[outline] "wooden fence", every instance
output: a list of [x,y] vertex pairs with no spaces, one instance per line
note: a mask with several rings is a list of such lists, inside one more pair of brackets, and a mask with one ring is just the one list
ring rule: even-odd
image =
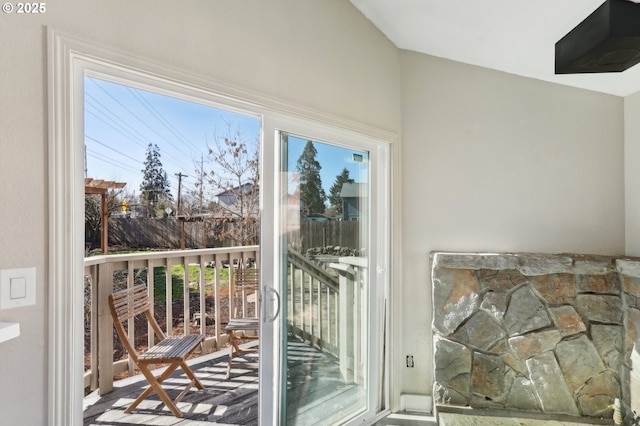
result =
[[[176,249],[181,248],[181,222],[175,218],[113,218],[109,219],[109,247],[117,246],[133,248]],[[218,240],[210,231],[210,224],[203,222],[184,222],[185,240],[185,249],[228,247],[235,245],[230,241]],[[86,246],[91,247],[100,247],[99,233],[93,236],[86,232]]]
[[288,237],[288,241],[293,242],[297,249],[304,253],[310,248],[334,246],[346,247],[356,249],[360,249],[360,232],[361,222],[357,221],[301,221],[299,230],[290,231]]
[[[173,218],[109,218],[109,246],[157,248],[158,249],[180,249],[181,233],[181,223],[177,219]],[[353,249],[360,249],[360,233],[361,221],[306,221],[302,220],[300,224],[300,228],[289,232],[288,241],[292,242],[300,252],[305,253],[307,249],[311,248],[333,246],[347,247]],[[210,233],[206,223],[200,222],[186,222],[184,226],[185,230],[185,248],[189,249],[200,248],[227,247],[234,245],[229,241],[219,241]],[[86,244],[95,248],[100,246],[100,241],[90,241]]]

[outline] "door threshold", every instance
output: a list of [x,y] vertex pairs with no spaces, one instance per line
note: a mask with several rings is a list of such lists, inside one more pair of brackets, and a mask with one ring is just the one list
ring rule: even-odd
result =
[[437,426],[437,419],[431,415],[423,413],[399,412],[397,413],[392,413],[375,423],[376,426]]

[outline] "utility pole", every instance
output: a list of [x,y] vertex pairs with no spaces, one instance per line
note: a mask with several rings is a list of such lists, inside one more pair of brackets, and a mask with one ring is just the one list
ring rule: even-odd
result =
[[180,172],[175,174],[178,178],[178,189],[177,204],[178,202],[177,209],[177,214],[180,215],[181,213],[181,183],[182,177],[188,177],[188,176],[183,174]]
[[199,197],[200,209],[200,213],[202,213],[203,201],[203,177],[204,173],[203,166],[203,156],[201,153],[201,165],[200,169],[199,186]]

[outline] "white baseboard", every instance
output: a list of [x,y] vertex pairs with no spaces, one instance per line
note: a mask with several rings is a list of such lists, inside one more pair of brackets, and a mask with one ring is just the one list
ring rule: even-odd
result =
[[433,410],[432,405],[432,397],[427,395],[407,394],[402,394],[400,397],[400,410],[404,412],[408,412],[423,413],[431,414]]

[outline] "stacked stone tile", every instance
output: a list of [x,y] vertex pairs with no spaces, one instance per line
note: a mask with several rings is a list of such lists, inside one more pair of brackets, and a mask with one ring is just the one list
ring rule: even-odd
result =
[[431,255],[433,291],[434,375],[434,400],[437,405],[456,406],[611,419],[614,398],[620,398],[629,406],[635,383],[630,368],[637,349],[635,345],[640,329],[640,260],[598,256],[519,254],[469,254],[435,253]]

